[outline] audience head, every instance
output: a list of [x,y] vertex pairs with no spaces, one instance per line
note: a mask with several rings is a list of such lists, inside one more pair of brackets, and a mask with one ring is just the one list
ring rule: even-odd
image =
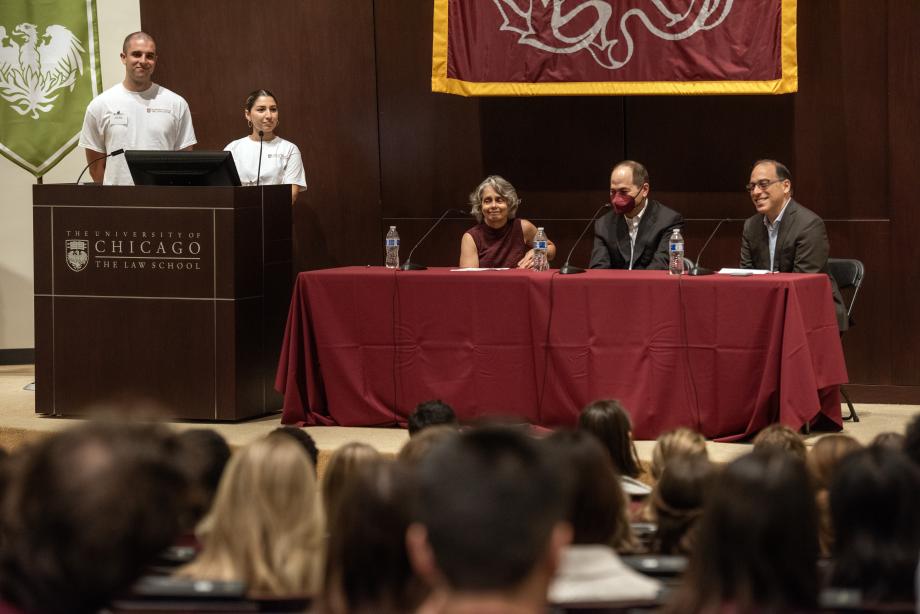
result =
[[653,450],[651,466],[650,470],[652,477],[656,480],[660,479],[665,466],[671,458],[688,455],[700,455],[708,458],[705,437],[701,434],[688,428],[681,427],[659,435]]
[[904,450],[909,458],[913,461],[914,464],[920,467],[920,414],[916,414],[907,425],[905,433]]
[[417,520],[407,531],[407,543],[414,570],[431,585],[448,593],[516,595],[544,604],[548,585],[557,565],[561,550],[570,540],[571,530],[564,521],[565,500],[559,473],[537,442],[514,430],[498,428],[483,428],[460,434],[434,449],[418,471],[419,489]]
[[857,440],[847,435],[837,434],[820,437],[807,455],[807,465],[815,490],[824,490],[829,488],[833,475],[842,459],[849,454],[862,447]]
[[454,410],[451,406],[438,399],[424,402],[419,404],[408,418],[408,429],[410,437],[415,435],[428,427],[442,425],[450,425],[456,427],[458,423]]
[[654,549],[658,554],[671,555],[688,555],[692,553],[697,539],[697,528],[707,497],[711,490],[716,471],[706,455],[701,454],[672,457],[667,461],[651,496],[650,504],[657,526],[657,530],[654,540]]
[[48,614],[97,612],[117,593],[127,588],[151,561],[179,536],[187,493],[187,476],[177,461],[181,449],[175,434],[160,425],[89,422],[50,436],[11,457],[15,471],[10,474],[0,516],[3,543],[0,552],[0,595],[22,611]]
[[486,188],[492,188],[497,196],[502,197],[506,203],[508,208],[508,219],[514,219],[521,200],[512,184],[502,177],[497,175],[491,175],[483,180],[469,196],[469,203],[471,208],[470,212],[480,224],[484,218],[482,211],[482,204]]
[[188,528],[190,532],[211,507],[215,495],[223,472],[231,456],[231,450],[225,439],[215,429],[197,428],[180,432],[178,438],[182,451],[182,462],[190,477],[191,522]]
[[818,514],[818,523],[820,553],[823,558],[831,555],[835,538],[830,509],[828,489],[841,461],[849,454],[863,446],[850,436],[839,434],[821,437],[809,451],[806,464],[810,475],[815,495],[816,506]]
[[270,436],[286,436],[291,437],[297,441],[304,449],[311,461],[315,470],[318,466],[318,458],[319,454],[317,446],[314,439],[305,429],[293,426],[280,426],[270,433]]
[[321,488],[324,508],[329,526],[330,533],[335,532],[335,524],[339,516],[340,499],[347,485],[358,471],[366,466],[380,463],[382,458],[381,454],[373,447],[367,444],[356,442],[351,442],[337,448],[330,458],[323,475]]
[[908,460],[904,453],[884,446],[871,446],[854,452],[842,460],[830,486],[830,502],[833,525],[838,528],[834,545],[834,563],[831,584],[836,587],[861,589],[864,601],[912,600],[914,575],[920,550],[920,470]]
[[771,449],[780,450],[791,454],[803,462],[806,462],[807,450],[805,444],[802,438],[796,431],[785,425],[778,423],[774,423],[761,430],[755,437],[753,441],[754,450],[764,450]]
[[814,502],[804,464],[793,455],[775,450],[757,450],[728,464],[714,481],[700,523],[698,540],[677,603],[686,604],[686,612],[719,611],[721,605],[731,604],[736,612],[750,612],[758,609],[780,611],[812,608],[816,606],[818,592],[816,518]]
[[405,536],[412,517],[412,504],[415,492],[413,474],[403,465],[387,460],[361,467],[345,486],[337,520],[338,530],[330,535],[325,583],[328,612],[369,612],[391,613],[415,611],[426,592],[423,583],[413,574],[405,546]]
[[624,407],[616,400],[598,400],[585,407],[581,412],[578,423],[578,429],[586,431],[596,436],[608,452],[615,468],[619,474],[635,478],[639,476],[641,468],[632,438],[632,427],[629,415]]
[[883,432],[876,435],[871,442],[870,446],[880,445],[889,447],[903,452],[906,439],[904,434],[895,432]]
[[608,454],[595,437],[586,432],[560,430],[547,437],[546,443],[554,455],[561,468],[569,500],[567,518],[573,529],[572,544],[603,544],[617,548],[630,542],[630,528],[626,510],[627,502],[615,470]]
[[421,464],[433,448],[439,445],[444,441],[456,435],[458,431],[454,426],[441,424],[429,427],[411,437],[400,450],[397,456],[399,461],[409,466],[417,466]]
[[195,560],[180,571],[181,575],[200,579],[244,582],[251,593],[276,596],[308,594],[318,590],[321,582],[324,525],[312,464],[302,446],[289,437],[268,436],[256,440],[236,452],[227,466],[211,510],[199,526],[198,533],[204,549]]

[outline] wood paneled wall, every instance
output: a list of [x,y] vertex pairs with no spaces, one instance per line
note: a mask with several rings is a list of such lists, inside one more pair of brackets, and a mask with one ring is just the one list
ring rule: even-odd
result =
[[[406,251],[444,209],[464,207],[469,193],[486,174],[502,174],[514,183],[524,200],[520,214],[545,226],[564,255],[594,210],[606,199],[607,177],[612,164],[626,157],[641,160],[650,170],[654,197],[685,214],[688,255],[694,257],[719,218],[744,219],[754,211],[742,187],[754,159],[773,156],[792,168],[796,198],[826,218],[833,256],[860,258],[868,272],[855,312],[856,325],[844,339],[854,399],[920,402],[920,308],[920,269],[916,266],[920,211],[913,198],[920,184],[920,118],[920,3],[910,0],[881,0],[869,3],[811,0],[798,2],[799,92],[790,96],[495,98],[470,99],[430,93],[432,1],[428,0],[278,0],[265,10],[239,0],[141,0],[142,24],[157,38],[162,58],[155,79],[188,98],[201,148],[218,148],[245,133],[241,108],[246,93],[258,87],[272,88],[279,98],[282,134],[302,148],[310,186],[295,207],[295,260],[299,269],[382,263],[382,239],[387,225],[398,224]],[[431,265],[454,265],[461,233],[472,222],[453,214],[416,253],[414,260]],[[739,258],[741,222],[726,223],[703,257],[705,266],[735,266]],[[576,250],[573,262],[587,262],[590,240]]]

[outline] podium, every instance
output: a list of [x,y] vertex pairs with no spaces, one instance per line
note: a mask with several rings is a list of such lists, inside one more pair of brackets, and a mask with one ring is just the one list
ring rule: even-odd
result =
[[280,410],[282,400],[272,387],[292,288],[290,186],[216,187],[107,186],[62,184],[33,186],[33,204],[36,413],[60,416],[80,416],[108,403],[155,404],[175,418],[224,421],[240,420]]

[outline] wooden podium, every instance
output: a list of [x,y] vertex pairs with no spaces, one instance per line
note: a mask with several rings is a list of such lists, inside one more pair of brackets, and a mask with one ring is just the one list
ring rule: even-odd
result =
[[36,413],[56,415],[81,415],[110,402],[155,403],[181,419],[239,420],[280,410],[282,398],[272,389],[291,292],[291,219],[290,186],[239,187],[133,187],[60,184],[33,187],[35,293]]

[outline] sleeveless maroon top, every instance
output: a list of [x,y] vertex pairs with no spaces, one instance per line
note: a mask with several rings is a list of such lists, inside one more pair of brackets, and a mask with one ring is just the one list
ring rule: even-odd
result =
[[516,217],[500,229],[494,229],[482,222],[466,232],[472,236],[477,248],[479,260],[479,267],[488,268],[515,268],[517,264],[524,256],[529,248],[524,241],[521,219]]

